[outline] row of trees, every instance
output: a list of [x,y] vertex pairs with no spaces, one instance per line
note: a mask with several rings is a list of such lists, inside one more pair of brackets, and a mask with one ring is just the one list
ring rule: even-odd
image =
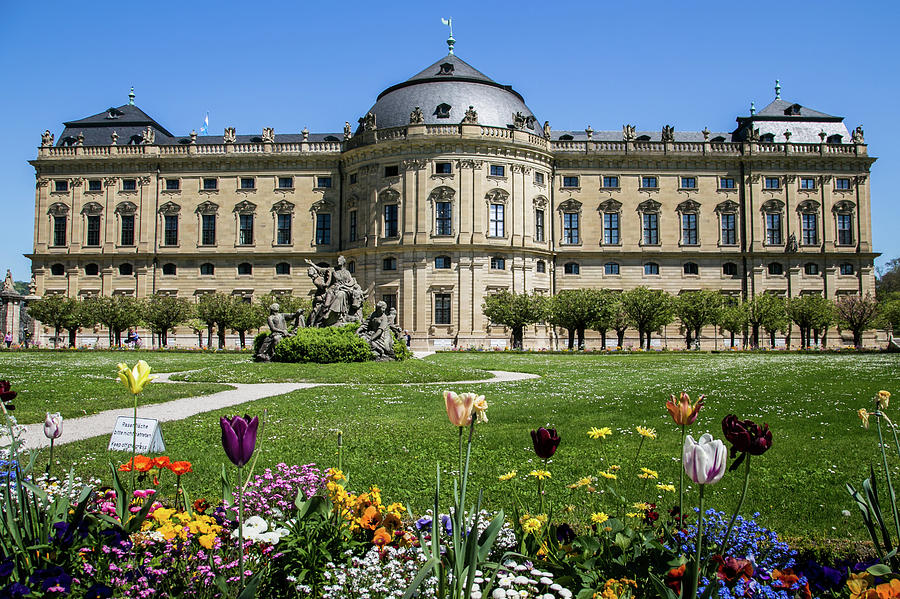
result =
[[53,328],[55,339],[59,340],[64,329],[68,334],[68,345],[75,347],[79,330],[101,325],[109,331],[110,346],[122,344],[122,334],[129,329],[143,326],[151,330],[161,347],[167,346],[169,332],[181,325],[188,325],[198,336],[198,345],[202,345],[203,333],[207,333],[207,347],[212,345],[213,331],[217,333],[219,348],[224,348],[227,329],[239,334],[241,348],[246,346],[246,334],[265,325],[269,306],[277,301],[285,312],[309,309],[309,300],[287,296],[261,296],[254,304],[239,296],[214,293],[201,296],[196,303],[177,297],[155,295],[145,299],[138,299],[128,296],[94,296],[81,301],[61,295],[49,295],[30,304],[27,309],[30,316]]
[[616,334],[617,346],[623,346],[627,328],[637,329],[640,347],[650,348],[652,335],[677,319],[684,334],[686,347],[693,347],[705,326],[713,326],[729,333],[733,347],[736,337],[741,337],[745,345],[759,346],[761,334],[765,333],[774,347],[777,333],[784,334],[789,346],[794,324],[799,328],[801,348],[827,342],[827,330],[834,325],[852,332],[854,345],[860,348],[864,331],[875,326],[893,329],[900,325],[900,298],[894,306],[878,303],[870,296],[843,296],[834,301],[815,295],[805,295],[789,299],[767,294],[759,295],[741,303],[732,303],[720,293],[708,290],[687,292],[674,296],[664,291],[640,287],[624,292],[596,289],[566,289],[551,297],[535,294],[516,294],[505,291],[486,297],[483,307],[484,314],[492,323],[512,328],[514,347],[521,348],[525,327],[541,322],[568,330],[568,348],[584,347],[585,330],[599,331],[604,348],[609,334]]

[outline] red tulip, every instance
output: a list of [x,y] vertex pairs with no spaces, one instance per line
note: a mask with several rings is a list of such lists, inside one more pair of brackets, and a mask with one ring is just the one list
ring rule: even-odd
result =
[[560,442],[560,438],[557,434],[555,429],[548,429],[541,427],[537,430],[532,430],[531,433],[534,449],[538,457],[546,460],[553,456]]

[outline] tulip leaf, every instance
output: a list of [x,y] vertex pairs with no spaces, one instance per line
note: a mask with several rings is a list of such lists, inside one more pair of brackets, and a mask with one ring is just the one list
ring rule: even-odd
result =
[[667,587],[659,577],[652,573],[648,574],[656,590],[659,597],[663,599],[678,599],[678,597],[671,588]]
[[875,564],[866,569],[866,571],[874,576],[882,577],[887,575],[891,573],[892,569],[888,565],[882,564]]
[[225,465],[223,462],[221,472],[222,496],[222,501],[227,505],[232,506],[235,504],[233,492],[227,470]]
[[263,570],[260,570],[247,581],[246,585],[237,596],[237,599],[251,599],[256,598],[257,588],[262,578]]

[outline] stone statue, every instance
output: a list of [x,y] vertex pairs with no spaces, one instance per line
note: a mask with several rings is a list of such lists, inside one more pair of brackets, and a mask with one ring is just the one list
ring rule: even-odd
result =
[[357,334],[368,342],[376,361],[389,361],[395,358],[393,347],[394,340],[391,329],[390,317],[385,313],[386,305],[384,301],[378,301],[373,312],[366,321],[357,330]]
[[14,281],[10,270],[8,268],[6,275],[3,285],[3,291],[14,291]]
[[467,110],[462,121],[463,124],[478,124],[478,116],[477,112],[474,108],[474,106],[470,105]]
[[337,266],[333,268],[317,266],[308,259],[306,261],[309,266],[308,273],[316,289],[314,293],[312,310],[309,320],[309,326],[322,327],[361,321],[361,309],[366,295],[362,290],[355,279],[345,267],[346,260],[343,256],[339,256]]
[[402,331],[397,324],[397,312],[396,308],[392,307],[388,312],[388,316],[389,326],[390,330],[394,333],[395,337],[399,339],[402,335]]
[[592,140],[593,135],[594,131],[590,125],[589,124],[585,130],[585,132],[589,141]]
[[636,136],[636,131],[634,126],[630,124],[625,124],[627,125],[623,125],[623,141],[634,141]]
[[190,133],[190,143],[191,145],[195,145],[197,141],[198,134],[197,134],[196,130],[192,130]]
[[351,127],[348,121],[345,121],[343,132],[344,134],[344,139],[347,140],[351,138],[352,136]]
[[675,142],[674,127],[667,125],[663,127],[661,134],[661,140],[664,142]]
[[83,146],[84,142],[84,134],[83,132],[79,132],[79,133],[76,137],[76,146],[80,146],[79,147]]
[[307,142],[309,138],[309,131],[307,127],[305,126],[303,130],[301,132],[302,136],[302,140],[303,142]]
[[49,147],[53,145],[54,139],[54,135],[49,130],[45,130],[45,131],[41,136],[41,147]]
[[142,133],[142,143],[146,145],[150,145],[154,143],[155,139],[155,133],[149,124],[146,129]]
[[786,250],[789,253],[796,253],[798,250],[798,244],[796,236],[794,233],[791,233],[788,239]]
[[526,117],[522,112],[518,111],[513,114],[513,123],[515,128],[520,129],[524,129],[526,126]]
[[364,131],[372,131],[376,130],[376,116],[373,112],[369,112],[363,117],[358,120]]
[[551,136],[551,127],[549,121],[545,121],[543,128],[544,137],[549,140]]
[[37,286],[36,283],[36,278],[34,273],[32,273],[30,281],[28,287],[29,291],[29,295],[33,296],[36,295]]
[[410,114],[409,120],[409,124],[422,124],[425,122],[425,118],[422,109],[417,105]]
[[701,132],[703,136],[704,142],[708,141],[709,140],[710,132],[708,128],[709,127],[704,127],[704,128]]
[[760,130],[756,127],[755,129],[751,127],[749,131],[749,135],[748,137],[749,141],[754,142],[759,142],[760,138]]
[[262,138],[263,143],[274,143],[275,139],[274,128],[268,127],[264,127],[262,130],[261,140]]
[[270,307],[270,313],[267,322],[271,334],[265,338],[254,357],[255,361],[269,362],[274,356],[275,346],[284,338],[293,334],[288,330],[287,323],[288,320],[293,320],[294,331],[303,325],[303,319],[302,312],[298,311],[290,314],[286,313],[281,313],[279,304],[273,303]]
[[783,134],[785,138],[786,142],[789,142],[792,135],[791,131],[789,130],[785,130]]
[[[865,144],[864,137],[864,132],[862,126],[857,126],[851,135],[851,139],[854,144]],[[51,142],[52,144],[52,137]]]
[[223,143],[228,144],[235,143],[236,139],[236,131],[234,127],[226,127],[224,130]]
[[111,132],[111,145],[113,145],[113,146],[117,145],[118,135],[116,131]]

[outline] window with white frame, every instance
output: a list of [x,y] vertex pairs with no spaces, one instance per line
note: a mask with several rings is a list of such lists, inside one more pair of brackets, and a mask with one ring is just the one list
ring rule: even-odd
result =
[[493,203],[489,205],[489,236],[494,237],[505,237],[505,204]]

